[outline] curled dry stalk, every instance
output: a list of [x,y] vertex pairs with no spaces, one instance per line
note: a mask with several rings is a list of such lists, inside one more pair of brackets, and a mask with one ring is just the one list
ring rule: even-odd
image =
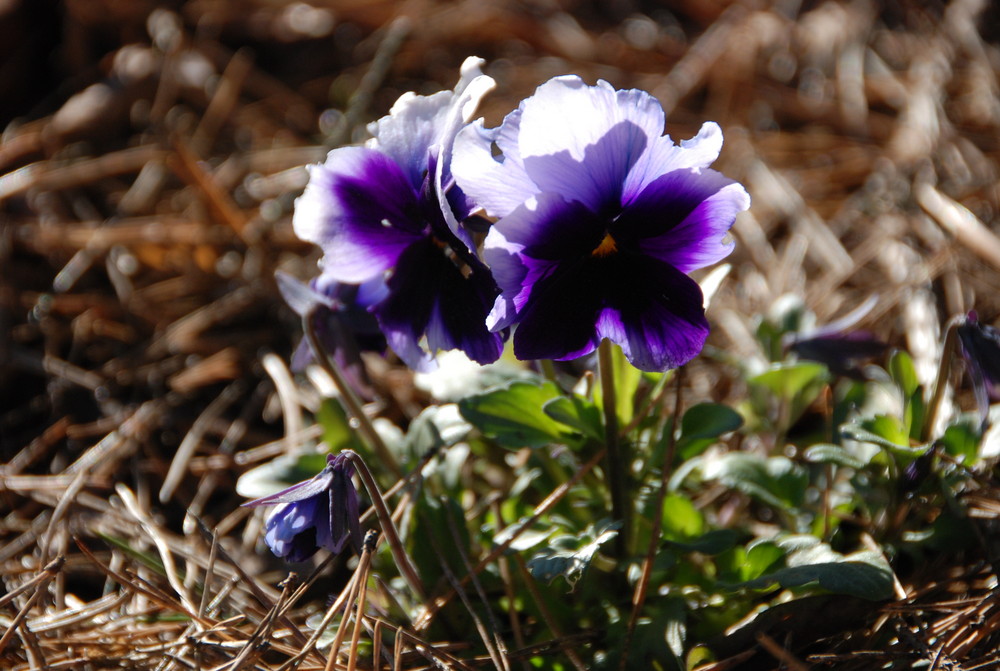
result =
[[346,455],[354,467],[367,491],[387,542],[400,572],[412,590],[423,600],[427,599],[428,594],[409,556],[404,547],[387,506],[370,471],[362,458],[355,452],[351,450],[345,450],[341,453]]
[[939,367],[932,396],[929,405],[925,422],[923,429],[922,438],[925,442],[930,440],[936,423],[950,374],[951,369],[952,355],[956,347],[958,335],[958,328],[965,320],[964,315],[958,315],[951,318],[948,322],[941,352]]

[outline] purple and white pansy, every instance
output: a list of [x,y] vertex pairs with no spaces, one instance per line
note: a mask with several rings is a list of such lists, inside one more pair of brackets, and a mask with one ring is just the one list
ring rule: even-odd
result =
[[749,196],[740,184],[708,168],[720,152],[723,137],[716,123],[706,122],[697,136],[678,145],[663,134],[665,119],[660,102],[641,90],[616,90],[604,81],[589,87],[577,76],[562,76],[543,84],[495,129],[485,129],[479,120],[458,134],[451,168],[462,191],[496,220],[485,241],[484,257],[501,291],[489,316],[490,329],[501,330],[514,325],[514,354],[521,359],[572,359],[592,352],[604,337],[620,345],[631,363],[642,370],[661,371],[684,364],[701,351],[709,330],[699,285],[686,274],[725,258],[733,247],[726,238],[737,214],[749,207]]
[[449,164],[454,136],[472,117],[482,97],[495,86],[492,79],[480,73],[481,59],[466,59],[457,88],[424,97],[409,93],[400,98],[387,116],[369,125],[373,138],[363,146],[338,148],[330,152],[324,164],[311,166],[308,185],[296,204],[293,225],[297,235],[323,249],[322,275],[338,282],[360,284],[384,276],[388,294],[371,308],[390,346],[412,369],[424,370],[432,366],[435,351],[460,349],[479,364],[495,361],[502,351],[504,334],[488,330],[484,321],[498,291],[488,269],[478,257],[469,234],[460,222],[471,212],[466,200],[454,186]]

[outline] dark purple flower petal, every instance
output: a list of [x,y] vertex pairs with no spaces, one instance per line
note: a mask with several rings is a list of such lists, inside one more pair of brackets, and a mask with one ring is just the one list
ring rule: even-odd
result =
[[519,322],[513,337],[515,357],[523,360],[540,359],[568,360],[593,352],[599,342],[596,332],[595,325],[603,303],[603,278],[599,278],[597,264],[579,261],[574,264],[568,263],[558,267],[554,273],[532,286],[531,299],[519,313]]
[[823,363],[835,374],[851,377],[859,377],[859,365],[883,355],[888,349],[888,344],[880,340],[872,333],[865,331],[855,331],[849,333],[834,335],[795,339],[790,346],[791,351],[795,352],[800,358]]
[[[387,343],[370,308],[386,297],[388,290],[381,276],[359,285],[339,282],[324,274],[314,279],[307,285],[279,270],[276,277],[282,296],[301,317],[310,316],[312,328],[324,349],[334,360],[354,389],[364,397],[370,398],[374,392],[361,357],[363,351],[385,353]],[[294,371],[303,371],[314,359],[314,354],[307,338],[303,338],[293,354],[290,368]]]
[[967,366],[973,386],[982,421],[986,422],[991,401],[1000,400],[1000,333],[995,328],[980,323],[976,312],[970,311],[965,322],[957,328],[962,354]]
[[427,359],[419,340],[426,334],[429,350],[460,349],[476,362],[489,363],[498,359],[502,349],[503,337],[486,329],[486,316],[497,292],[489,277],[474,271],[467,278],[454,263],[443,254],[433,239],[425,239],[411,245],[400,258],[388,283],[390,292],[388,297],[375,308],[375,313],[390,345],[408,365],[416,369]]
[[697,283],[675,269],[654,259],[630,254],[618,255],[564,264],[548,279],[538,284],[514,334],[515,354],[520,358],[570,359],[590,354],[605,337],[619,345],[631,363],[642,370],[663,370],[684,364],[700,352],[708,333],[708,325],[703,313],[701,292]]
[[672,266],[649,257],[620,254],[608,259],[609,268],[605,270],[607,302],[597,326],[597,334],[620,345],[627,359],[640,370],[659,371],[679,367],[700,353],[709,332],[709,326],[704,313],[702,291],[696,282]]
[[[633,364],[645,370],[661,370],[683,364],[700,352],[708,333],[700,287],[684,273],[724,259],[733,246],[726,238],[737,213],[749,207],[749,198],[742,186],[708,169],[722,147],[721,131],[715,123],[706,123],[697,136],[676,146],[663,132],[664,116],[660,103],[643,91],[615,91],[606,81],[588,87],[577,77],[557,77],[543,85],[496,129],[490,132],[475,124],[458,135],[452,169],[459,186],[499,218],[486,238],[484,256],[501,291],[487,321],[492,330],[515,325],[514,348],[517,358],[572,358],[592,352],[603,337],[618,343]],[[506,154],[493,157],[493,143]]]
[[281,503],[297,502],[311,498],[328,489],[332,478],[332,473],[329,466],[311,479],[298,483],[276,493],[244,503],[243,507],[255,507],[263,505],[273,505]]
[[873,334],[864,330],[852,330],[878,303],[878,295],[871,295],[848,313],[821,326],[798,332],[790,332],[782,335],[782,345],[803,359],[815,361],[825,364],[835,374],[860,379],[865,378],[861,369],[861,364],[881,356],[888,350],[888,344],[882,341]]
[[516,209],[492,228],[485,242],[484,257],[502,294],[498,299],[487,321],[491,329],[496,330],[507,327],[527,305],[536,284],[552,274],[560,261],[586,258],[592,250],[599,245],[604,234],[604,221],[578,201],[567,201],[558,195],[545,193],[533,198]]
[[629,247],[633,245],[644,253],[659,259],[686,273],[720,261],[730,253],[733,247],[733,242],[723,242],[737,213],[747,208],[749,200],[745,190],[739,185],[715,171],[705,169],[699,173],[689,170],[679,170],[667,174],[653,181],[631,202],[626,205],[618,219],[611,228],[611,232],[622,246]]
[[398,165],[380,151],[359,147],[344,147],[331,152],[325,164],[311,167],[309,183],[303,195],[297,200],[293,220],[296,234],[301,238],[318,244],[324,251],[324,273],[339,281],[358,283],[372,279],[394,265],[397,258],[408,245],[425,234],[426,224],[419,215],[418,194]]

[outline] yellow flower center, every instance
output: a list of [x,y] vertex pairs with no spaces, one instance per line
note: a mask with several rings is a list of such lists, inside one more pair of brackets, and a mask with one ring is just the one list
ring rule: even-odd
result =
[[591,255],[595,257],[602,258],[617,252],[617,245],[610,233],[606,233],[600,244],[591,252]]

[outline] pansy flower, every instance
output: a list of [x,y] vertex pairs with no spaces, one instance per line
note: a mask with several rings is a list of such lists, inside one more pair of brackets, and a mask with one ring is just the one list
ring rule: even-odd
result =
[[339,148],[330,152],[324,164],[311,166],[308,185],[296,204],[293,223],[297,236],[321,246],[323,275],[335,281],[358,284],[384,277],[387,289],[385,297],[370,308],[391,347],[411,368],[427,370],[437,350],[460,349],[479,364],[495,361],[502,351],[503,334],[488,330],[484,322],[498,290],[487,268],[476,254],[471,235],[461,223],[471,212],[465,197],[454,185],[450,169],[452,145],[456,134],[470,120],[481,98],[493,87],[493,80],[480,73],[481,59],[467,59],[456,89],[423,97],[408,92],[397,101],[388,115],[368,126],[373,138],[364,146]]
[[341,552],[348,541],[359,554],[361,542],[358,495],[352,480],[354,469],[347,454],[327,455],[327,465],[321,472],[312,478],[274,494],[245,503],[247,507],[278,504],[265,522],[265,541],[275,555],[291,562],[301,562],[312,556],[318,549],[323,548],[335,554]]
[[591,353],[604,337],[619,344],[630,361],[640,369],[657,371],[678,367],[700,352],[708,333],[701,290],[688,273],[723,259],[733,247],[726,237],[737,213],[749,207],[749,196],[741,185],[708,168],[721,151],[722,135],[716,123],[706,123],[696,137],[677,145],[664,133],[665,115],[659,101],[641,90],[616,90],[605,81],[589,87],[577,76],[561,76],[544,83],[495,129],[485,129],[481,120],[462,130],[456,141],[452,169],[459,187],[496,221],[486,239],[484,257],[502,291],[489,316],[488,327],[497,331],[516,324],[514,354],[520,359],[571,359]]

